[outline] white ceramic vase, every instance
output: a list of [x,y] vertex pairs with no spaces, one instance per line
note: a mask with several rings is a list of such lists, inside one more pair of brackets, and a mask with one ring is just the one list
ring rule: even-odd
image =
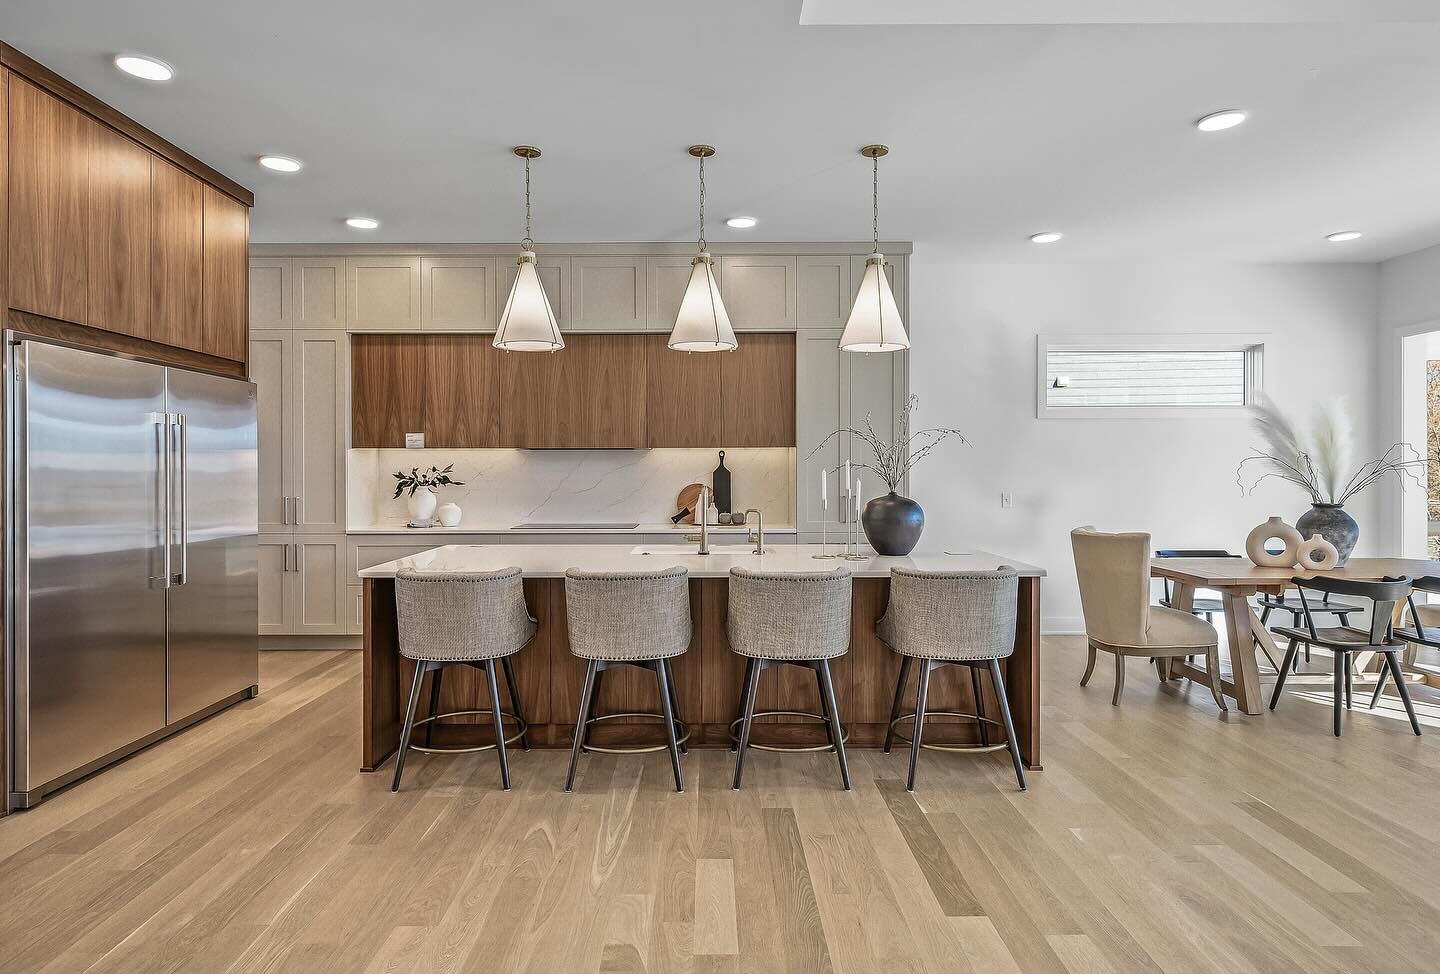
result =
[[[1245,545],[1247,555],[1254,564],[1261,567],[1292,567],[1296,565],[1299,557],[1299,550],[1303,540],[1300,534],[1294,527],[1287,524],[1278,516],[1272,516],[1264,523],[1254,528],[1247,537]],[[1277,554],[1272,554],[1265,549],[1266,542],[1273,538],[1280,541],[1284,544],[1284,550]]]
[[436,512],[441,525],[448,528],[456,527],[461,523],[462,512],[460,507],[454,503],[450,502],[439,506]]
[[1302,543],[1298,551],[1298,563],[1300,568],[1313,571],[1326,571],[1336,568],[1340,559],[1337,547],[1319,534],[1313,534],[1309,540]]
[[410,519],[409,523],[413,526],[430,526],[433,522],[437,504],[437,495],[432,489],[420,488],[408,497],[407,502]]

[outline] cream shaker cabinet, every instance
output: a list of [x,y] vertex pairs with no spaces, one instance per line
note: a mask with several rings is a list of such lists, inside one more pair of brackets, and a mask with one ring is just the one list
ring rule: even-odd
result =
[[575,256],[570,259],[571,285],[569,330],[580,332],[644,332],[647,324],[647,259],[643,257],[609,256]]
[[501,307],[500,259],[493,257],[421,257],[420,262],[420,330],[425,331],[451,331],[492,332],[496,329]]
[[793,331],[796,323],[796,277],[797,259],[793,256],[746,256],[722,256],[716,261],[724,276],[722,294],[731,322],[736,331]]
[[[570,315],[571,261],[570,256],[555,256],[540,252],[537,264],[537,273],[551,306],[551,310],[562,329],[568,327]],[[500,315],[506,306],[518,272],[518,262],[512,258],[501,260],[502,272],[498,305]]]
[[344,634],[350,632],[350,606],[343,574],[346,542],[344,535],[328,537],[289,535],[261,535],[259,539],[259,634],[263,636]]
[[421,324],[421,257],[402,257],[364,256],[346,258],[346,318],[348,331],[419,331]]
[[249,263],[249,319],[251,329],[344,329],[346,325],[345,259],[338,257],[308,258],[252,258]]
[[797,258],[796,281],[796,325],[801,328],[843,328],[847,320],[854,293],[851,284],[851,255],[826,255],[822,256],[801,256]]

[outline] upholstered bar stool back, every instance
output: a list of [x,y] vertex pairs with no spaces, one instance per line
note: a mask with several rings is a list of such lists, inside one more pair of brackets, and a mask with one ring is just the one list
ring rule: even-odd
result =
[[[851,788],[844,748],[845,736],[838,712],[829,661],[846,653],[850,644],[851,576],[843,568],[828,572],[800,573],[762,573],[736,567],[730,572],[727,632],[732,650],[748,659],[739,715],[732,725],[737,754],[733,788],[740,789],[746,750],[752,746],[750,735],[754,716],[790,716],[822,720],[826,726],[827,742],[822,749],[836,752],[844,788]],[[760,676],[765,668],[783,665],[803,666],[816,672],[822,713],[765,711],[758,713],[754,710]],[[817,750],[767,744],[766,750]]]
[[[924,718],[937,713],[926,710],[931,672],[940,666],[954,664],[970,667],[975,713],[945,712],[946,716],[970,717],[978,724],[980,747],[935,745],[935,749],[957,751],[1009,750],[1021,790],[1027,786],[999,662],[1014,652],[1018,590],[1018,571],[1005,565],[993,571],[931,572],[892,568],[889,604],[876,632],[902,659],[884,748],[888,753],[896,736],[895,724],[913,719],[907,789],[914,789],[919,750],[923,747]],[[999,724],[985,716],[980,670],[989,670],[1002,717]],[[921,660],[914,714],[901,714],[902,697],[914,662]],[[989,744],[989,725],[1002,725],[1007,739],[1003,744]]]
[[[624,717],[654,717],[663,719],[677,792],[684,790],[680,756],[690,732],[676,714],[677,698],[669,660],[686,652],[692,636],[687,569],[677,566],[665,570],[640,573],[608,573],[571,570],[566,573],[566,603],[571,653],[588,662],[565,789],[572,790],[581,751],[631,752],[656,750],[660,747],[604,748],[589,744],[590,732],[596,721]],[[596,716],[594,710],[605,670],[623,664],[652,670],[656,674],[661,706],[660,713],[630,713]]]
[[[471,574],[398,572],[395,581],[399,652],[417,663],[402,734],[392,791],[398,790],[408,749],[442,753],[497,749],[504,789],[510,789],[506,744],[519,738],[525,751],[530,748],[510,657],[526,645],[536,632],[536,621],[530,616],[524,598],[520,569],[513,567],[492,572]],[[450,665],[468,665],[487,672],[491,708],[438,713],[442,671]],[[443,717],[482,714],[492,716],[497,743],[480,747],[432,748],[434,723]],[[432,674],[429,716],[418,722],[415,717],[423,680],[426,673]],[[500,661],[514,713],[503,712],[493,662]],[[409,745],[416,723],[426,724],[426,745]],[[520,729],[506,738],[504,719],[511,719]]]

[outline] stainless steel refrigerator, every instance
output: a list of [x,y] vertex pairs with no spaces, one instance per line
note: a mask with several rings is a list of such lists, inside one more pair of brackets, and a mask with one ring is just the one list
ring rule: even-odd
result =
[[258,690],[256,407],[254,384],[6,334],[6,623],[11,807],[27,807],[58,788]]

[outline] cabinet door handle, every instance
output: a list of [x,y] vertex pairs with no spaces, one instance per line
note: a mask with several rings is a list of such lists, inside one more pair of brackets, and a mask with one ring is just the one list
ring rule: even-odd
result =
[[290,525],[290,503],[291,499],[288,495],[282,497],[282,525]]
[[282,552],[282,573],[288,573],[290,570],[290,544],[286,543],[283,547]]
[[304,523],[303,516],[303,497],[297,495],[294,499],[295,522],[297,526]]

